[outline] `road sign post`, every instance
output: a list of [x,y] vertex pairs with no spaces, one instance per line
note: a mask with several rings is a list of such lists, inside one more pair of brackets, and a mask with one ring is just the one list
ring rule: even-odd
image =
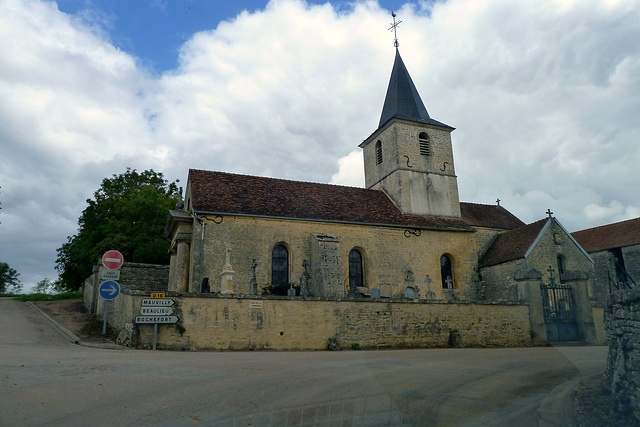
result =
[[135,316],[135,324],[154,324],[153,345],[153,349],[155,350],[157,346],[157,333],[159,324],[175,324],[181,319],[173,314],[173,308],[171,308],[176,302],[170,298],[164,298],[165,293],[153,293],[151,298],[143,298],[141,302],[141,310],[140,315]]
[[101,297],[105,300],[104,309],[104,318],[103,325],[102,336],[105,336],[108,322],[109,306],[109,301],[117,297],[120,291],[120,288],[118,283],[114,281],[106,281],[100,284],[99,293]]

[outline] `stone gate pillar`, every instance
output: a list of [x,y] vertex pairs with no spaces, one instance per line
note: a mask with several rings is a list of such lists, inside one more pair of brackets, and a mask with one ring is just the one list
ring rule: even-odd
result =
[[171,280],[169,290],[179,292],[188,292],[189,262],[189,257],[190,253],[189,246],[189,242],[183,241],[179,241],[177,244],[175,262],[173,271],[175,274],[173,283]]
[[595,324],[593,316],[593,309],[590,297],[589,298],[588,282],[589,274],[581,271],[568,271],[560,275],[561,283],[571,285],[574,292],[575,307],[576,313],[576,321],[580,332],[585,342],[591,344],[597,344],[598,342]]
[[171,255],[168,291],[189,292],[190,247],[192,238],[193,218],[188,213],[183,210],[170,210],[165,231],[165,237],[171,240],[171,246],[170,253]]
[[542,273],[535,269],[528,270],[520,270],[514,274],[514,280],[516,281],[518,289],[518,299],[529,304],[529,314],[530,326],[532,333],[532,344],[534,345],[547,343],[547,335],[544,319],[542,295],[540,287],[543,277]]

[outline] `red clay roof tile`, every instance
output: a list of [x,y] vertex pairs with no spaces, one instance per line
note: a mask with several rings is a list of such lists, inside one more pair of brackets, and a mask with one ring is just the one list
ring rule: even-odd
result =
[[518,259],[523,258],[549,219],[545,218],[530,224],[499,234],[491,245],[481,257],[479,263],[480,268],[499,264]]
[[640,218],[633,219],[574,232],[572,235],[575,239],[588,253],[600,251],[613,248],[640,244]]
[[523,223],[505,209],[494,206],[465,203],[461,204],[463,218],[457,218],[411,215],[404,215],[382,191],[326,184],[295,181],[219,172],[190,169],[189,176],[191,207],[198,212],[218,213],[326,221],[383,225],[457,231],[473,231],[472,225],[506,229],[512,228]]

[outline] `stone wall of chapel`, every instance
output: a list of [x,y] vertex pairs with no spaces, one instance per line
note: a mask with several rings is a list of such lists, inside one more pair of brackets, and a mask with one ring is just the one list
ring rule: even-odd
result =
[[[422,230],[419,236],[405,232],[405,228],[398,228],[245,217],[224,216],[216,218],[219,224],[209,220],[206,225],[203,276],[209,278],[212,293],[220,291],[220,276],[225,262],[224,251],[228,246],[231,250],[231,264],[235,274],[234,281],[236,293],[248,294],[253,259],[257,261],[256,276],[259,288],[271,282],[271,251],[276,244],[283,244],[289,249],[289,272],[290,282],[299,284],[303,269],[303,261],[311,259],[311,245],[312,233],[334,235],[339,241],[345,277],[348,277],[348,253],[356,247],[363,255],[365,287],[371,288],[386,285],[392,296],[401,297],[408,285],[418,289],[420,299],[431,295],[443,300],[446,296],[441,283],[440,258],[445,252],[452,257],[456,297],[462,299],[471,298],[470,285],[473,281],[478,258],[474,232],[450,232]],[[191,246],[190,292],[198,291],[200,264],[199,242],[200,230],[194,230],[194,241]],[[345,293],[348,286],[345,282]]]
[[478,249],[478,253],[479,257],[484,253],[493,242],[501,230],[489,228],[479,227],[474,227],[476,231],[475,236],[476,245]]
[[561,282],[558,272],[558,264],[557,259],[558,255],[563,255],[565,262],[565,271],[572,272],[579,272],[588,276],[587,287],[591,294],[593,287],[593,265],[583,253],[558,225],[554,222],[547,230],[527,259],[520,259],[493,266],[483,268],[480,273],[485,286],[485,298],[492,300],[518,300],[518,290],[514,275],[517,271],[526,271],[535,269],[543,274],[542,283],[549,283],[550,277],[549,267],[553,268],[554,279],[557,284]]
[[514,278],[514,274],[518,271],[523,269],[526,271],[531,268],[524,259],[521,259],[484,268],[480,270],[480,276],[481,280],[480,284],[481,290],[478,292],[480,299],[500,301],[517,301],[519,300],[517,283]]
[[580,271],[589,274],[589,288],[592,288],[593,276],[593,265],[580,249],[562,229],[557,223],[552,222],[551,226],[547,229],[544,236],[538,243],[530,255],[528,261],[536,269],[543,273],[543,282],[548,283],[550,276],[548,269],[550,265],[554,271],[554,277],[557,283],[561,283],[558,274],[558,266],[557,259],[558,255],[563,255],[565,259],[565,271]]

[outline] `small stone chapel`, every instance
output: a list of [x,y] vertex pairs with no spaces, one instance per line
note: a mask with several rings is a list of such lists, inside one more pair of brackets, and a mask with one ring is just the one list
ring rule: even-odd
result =
[[[527,226],[498,203],[492,205],[460,202],[451,137],[453,127],[431,118],[408,72],[396,45],[395,58],[378,127],[359,146],[363,149],[366,189],[191,169],[188,174],[184,200],[169,215],[165,234],[172,241],[169,290],[184,293],[213,293],[223,295],[260,295],[272,285],[289,286],[289,295],[299,298],[473,301],[491,299],[526,302],[536,293],[535,300],[540,301],[538,285],[549,282],[554,269],[576,289],[579,318],[578,332],[584,340],[595,341],[595,329],[588,292],[594,262],[553,216]],[[531,318],[539,333],[544,334],[544,319]]]

